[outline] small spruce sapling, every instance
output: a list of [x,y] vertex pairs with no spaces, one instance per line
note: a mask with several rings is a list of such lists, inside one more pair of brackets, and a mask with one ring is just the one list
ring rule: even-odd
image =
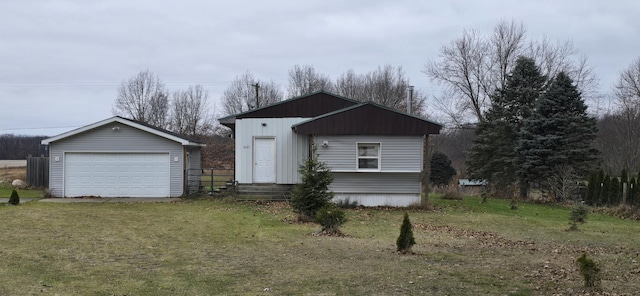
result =
[[295,212],[299,214],[298,220],[302,221],[314,221],[315,215],[319,209],[323,207],[329,203],[333,197],[333,193],[328,188],[333,180],[333,177],[331,172],[324,163],[319,161],[314,147],[312,153],[312,157],[310,157],[298,168],[301,176],[301,182],[295,185],[291,192],[290,204]]
[[597,287],[600,282],[600,269],[597,263],[591,259],[587,257],[584,252],[576,261],[579,266],[580,273],[583,276],[585,287],[592,288]]
[[409,219],[409,215],[405,212],[404,216],[400,230],[400,234],[396,242],[397,247],[397,251],[404,253],[409,252],[412,246],[416,244],[412,229],[412,225]]
[[9,200],[8,203],[12,205],[18,205],[20,203],[20,199],[18,194],[16,190],[14,189],[12,192]]
[[585,222],[588,212],[587,208],[581,203],[580,203],[572,209],[569,216],[569,220],[571,221],[571,225],[569,229],[567,230],[573,231],[578,230],[577,223],[585,223]]

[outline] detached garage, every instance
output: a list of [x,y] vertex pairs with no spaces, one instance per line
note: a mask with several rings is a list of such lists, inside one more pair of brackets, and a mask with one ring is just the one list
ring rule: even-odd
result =
[[192,172],[200,172],[201,147],[206,146],[202,143],[190,140],[165,130],[153,127],[144,123],[116,116],[42,141],[42,144],[49,146],[50,175],[49,186],[52,195],[58,197],[77,197],[86,196],[109,197],[179,197],[186,193],[188,184],[197,184],[200,176]]

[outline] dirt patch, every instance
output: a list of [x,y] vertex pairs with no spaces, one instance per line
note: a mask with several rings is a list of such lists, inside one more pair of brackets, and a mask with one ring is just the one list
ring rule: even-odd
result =
[[[553,290],[555,295],[630,295],[625,293],[617,293],[610,290],[619,283],[636,281],[640,276],[640,269],[637,264],[640,260],[637,250],[615,245],[604,247],[564,243],[538,242],[519,240],[512,240],[490,231],[479,231],[448,225],[430,225],[417,223],[412,225],[416,231],[430,232],[435,237],[446,238],[450,239],[437,239],[433,243],[434,247],[465,253],[490,253],[501,254],[501,257],[491,257],[490,262],[514,274],[518,274],[534,283],[534,291],[546,291]],[[615,266],[604,266],[603,283],[608,288],[603,290],[595,289],[581,288],[582,282],[575,259],[584,253],[597,257],[601,260],[613,256],[620,258],[627,258],[631,264],[619,264]]]

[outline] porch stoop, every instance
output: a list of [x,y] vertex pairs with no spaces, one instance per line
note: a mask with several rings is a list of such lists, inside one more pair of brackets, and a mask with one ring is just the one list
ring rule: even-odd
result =
[[288,200],[293,185],[287,184],[237,184],[237,191],[236,200]]

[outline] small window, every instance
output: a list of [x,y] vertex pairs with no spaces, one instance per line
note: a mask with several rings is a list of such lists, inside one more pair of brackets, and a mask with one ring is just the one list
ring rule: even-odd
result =
[[357,150],[358,170],[380,170],[380,143],[357,143]]

